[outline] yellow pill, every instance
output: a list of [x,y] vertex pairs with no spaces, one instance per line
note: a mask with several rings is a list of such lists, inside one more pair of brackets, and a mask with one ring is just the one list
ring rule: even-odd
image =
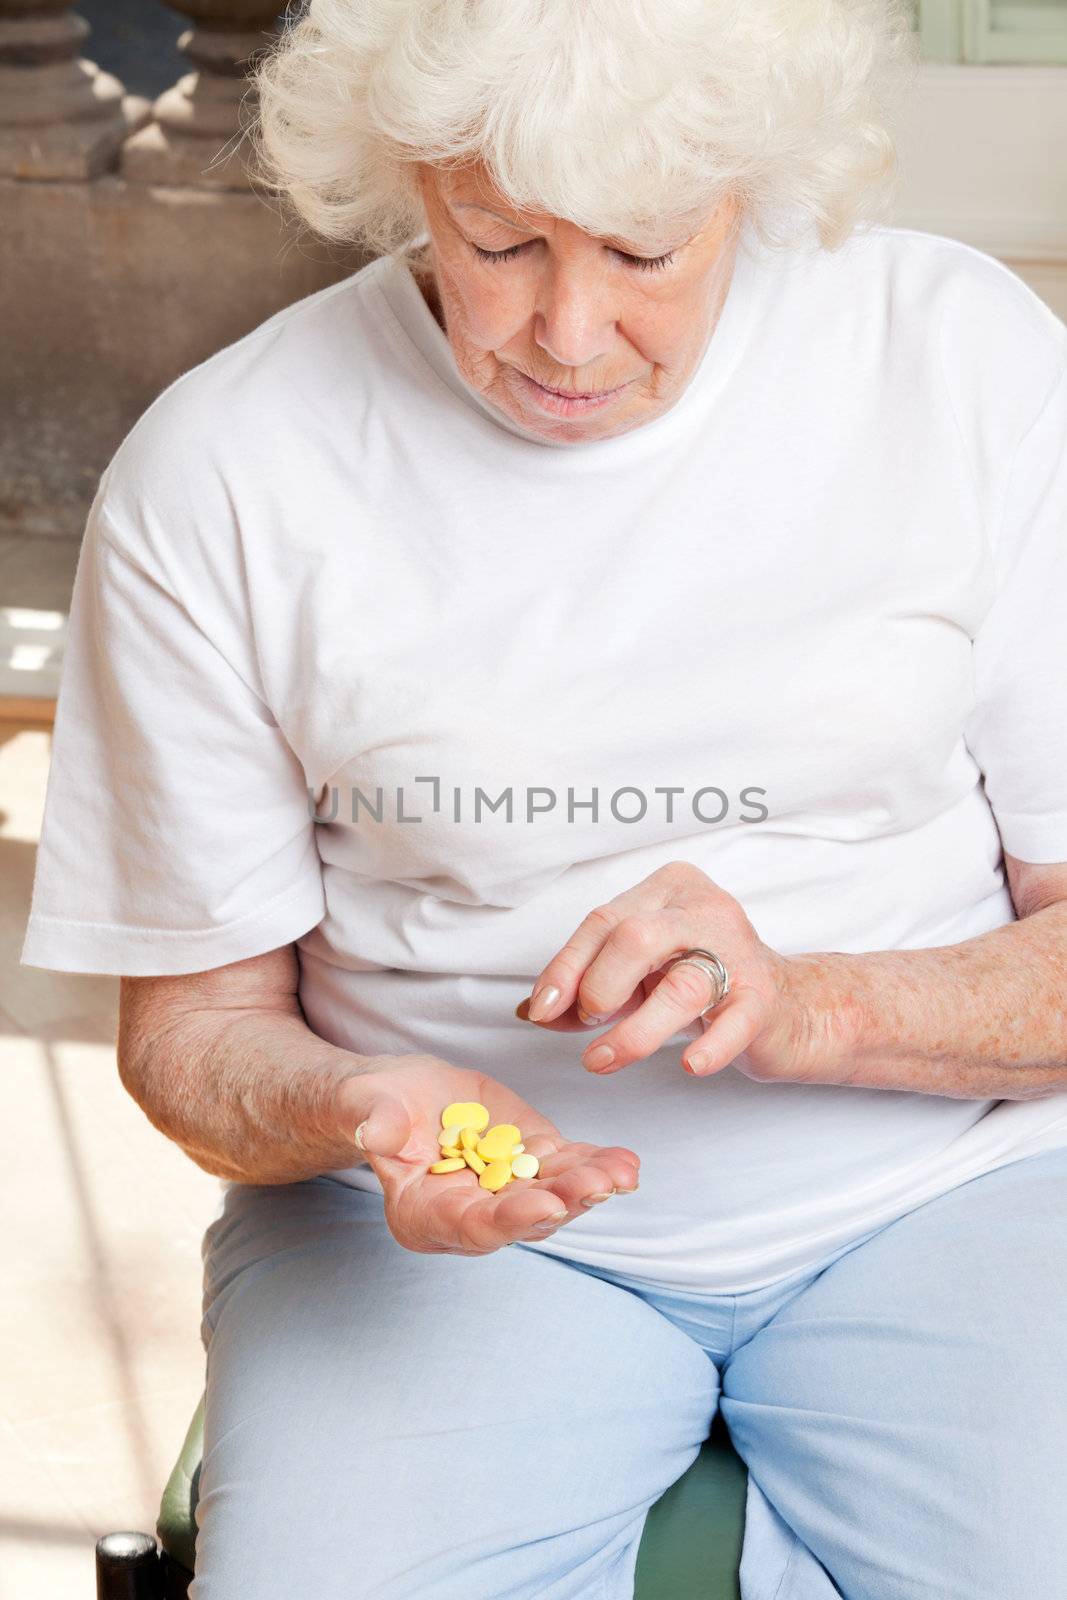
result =
[[487,1165],[485,1171],[479,1176],[479,1185],[491,1191],[498,1191],[511,1181],[512,1177],[510,1163],[505,1160],[491,1160]]
[[454,1123],[444,1127],[438,1136],[438,1143],[442,1146],[458,1146],[462,1130],[462,1125]]
[[448,1173],[465,1169],[465,1161],[461,1158],[447,1158],[430,1165],[429,1172],[436,1174]]
[[465,1150],[475,1150],[479,1139],[479,1131],[473,1127],[469,1126],[462,1129],[460,1136],[460,1145]]
[[480,1133],[488,1127],[491,1116],[485,1106],[475,1102],[458,1102],[449,1104],[442,1113],[442,1126],[446,1128],[458,1123],[460,1128],[470,1126]]
[[464,1152],[460,1147],[454,1146],[443,1146],[441,1149],[441,1156],[447,1158],[457,1158],[462,1159]]
[[506,1124],[493,1127],[487,1130],[478,1141],[477,1152],[483,1159],[491,1162],[495,1160],[509,1160],[515,1144],[520,1138],[519,1129],[513,1125]]
[[527,1153],[521,1153],[512,1159],[511,1168],[514,1178],[527,1179],[535,1177],[539,1169],[539,1161],[534,1155]]
[[525,1152],[525,1147],[524,1143],[520,1142],[513,1146],[511,1154],[513,1156],[521,1154]]
[[465,1150],[463,1153],[463,1158],[467,1166],[472,1170],[479,1174],[484,1173],[486,1169],[486,1163],[472,1150]]

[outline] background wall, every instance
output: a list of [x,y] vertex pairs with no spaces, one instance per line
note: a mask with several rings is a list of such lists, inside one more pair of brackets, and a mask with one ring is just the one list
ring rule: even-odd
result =
[[929,64],[923,67],[918,93],[900,120],[897,135],[904,180],[896,221],[901,224],[959,238],[1003,260],[1045,298],[1059,317],[1067,321],[1067,66]]

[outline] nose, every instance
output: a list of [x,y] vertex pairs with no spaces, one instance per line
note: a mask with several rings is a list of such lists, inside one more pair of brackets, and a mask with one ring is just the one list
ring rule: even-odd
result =
[[615,340],[616,312],[611,300],[611,289],[596,268],[577,263],[559,264],[547,269],[541,281],[534,320],[534,336],[537,343],[558,366],[581,369],[610,356]]

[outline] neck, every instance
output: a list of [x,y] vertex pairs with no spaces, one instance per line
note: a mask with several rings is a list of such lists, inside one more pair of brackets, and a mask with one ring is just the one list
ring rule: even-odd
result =
[[441,303],[428,253],[431,248],[427,243],[407,258],[409,266],[422,295],[439,326],[447,333],[447,328]]

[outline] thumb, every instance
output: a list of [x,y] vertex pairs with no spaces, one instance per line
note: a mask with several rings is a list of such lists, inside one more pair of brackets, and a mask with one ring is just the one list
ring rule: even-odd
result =
[[412,1132],[411,1117],[400,1102],[390,1097],[382,1097],[377,1100],[369,1115],[356,1128],[354,1138],[357,1147],[367,1155],[396,1156],[401,1153]]

